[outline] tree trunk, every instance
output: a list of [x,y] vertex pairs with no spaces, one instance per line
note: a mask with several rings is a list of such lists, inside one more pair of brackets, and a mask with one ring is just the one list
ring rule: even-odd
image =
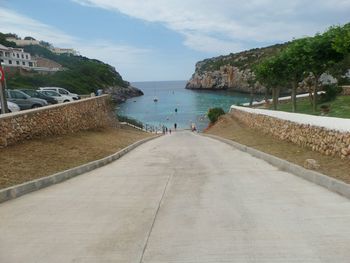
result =
[[317,109],[317,98],[318,84],[319,76],[315,76],[315,81],[313,93],[313,112],[316,113]]
[[296,112],[296,93],[297,85],[295,81],[293,81],[292,86],[292,92],[291,96],[292,106],[292,111],[295,112]]
[[277,96],[278,91],[277,93],[277,88],[273,88],[272,91],[273,107],[274,110],[277,110],[277,102],[278,104],[277,98],[278,94]]
[[254,87],[252,86],[251,85],[250,94],[250,101],[249,106],[252,107],[254,99],[254,89],[253,91]]
[[278,108],[279,100],[280,91],[280,87],[277,87],[276,89],[275,98],[276,96],[275,101],[275,110],[279,109]]

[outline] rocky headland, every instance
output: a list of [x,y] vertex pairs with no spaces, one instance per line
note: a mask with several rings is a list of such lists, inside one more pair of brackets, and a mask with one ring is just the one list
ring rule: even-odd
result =
[[253,72],[253,66],[264,58],[274,55],[288,44],[280,44],[276,45],[258,49],[254,49],[234,54],[232,53],[228,55],[216,57],[197,62],[195,67],[195,71],[191,78],[188,82],[186,86],[187,89],[225,90],[227,89],[240,92],[247,93],[251,92],[252,85],[254,85],[255,93],[265,93],[265,87],[260,84],[255,80]]
[[129,84],[125,87],[120,86],[114,87],[108,87],[104,88],[104,93],[112,95],[111,96],[113,101],[117,103],[121,103],[126,101],[127,99],[144,95],[144,93],[140,90],[134,87]]

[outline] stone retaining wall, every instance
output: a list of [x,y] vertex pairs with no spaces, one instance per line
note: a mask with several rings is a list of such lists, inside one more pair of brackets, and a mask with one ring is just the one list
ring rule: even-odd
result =
[[350,86],[342,86],[343,89],[342,94],[343,95],[349,96],[350,94]]
[[301,124],[290,121],[277,118],[261,114],[255,114],[236,109],[231,108],[230,113],[237,119],[244,124],[253,129],[260,131],[265,134],[269,134],[281,140],[292,142],[300,146],[305,147],[329,156],[337,156],[343,159],[347,158],[350,160],[350,132],[343,132],[332,130],[326,128],[304,124]]
[[114,126],[118,123],[114,115],[112,106],[108,95],[98,97],[90,98],[72,102],[23,111],[2,115],[0,115],[0,147],[5,147],[27,139],[66,134],[89,129],[101,127]]

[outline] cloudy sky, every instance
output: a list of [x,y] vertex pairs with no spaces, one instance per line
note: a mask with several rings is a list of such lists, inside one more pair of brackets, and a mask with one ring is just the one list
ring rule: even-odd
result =
[[0,33],[15,33],[22,37],[28,36],[47,41],[58,47],[72,47],[85,56],[99,59],[112,65],[122,74],[123,78],[132,81],[171,80],[184,80],[189,79],[194,70],[195,63],[202,59],[286,41],[303,36],[310,36],[323,31],[332,25],[340,25],[349,22],[350,0],[295,0],[291,1],[269,0],[113,0],[0,0]]

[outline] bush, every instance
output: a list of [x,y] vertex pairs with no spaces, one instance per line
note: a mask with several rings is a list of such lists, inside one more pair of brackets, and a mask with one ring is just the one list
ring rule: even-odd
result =
[[208,111],[207,115],[211,123],[215,123],[218,119],[218,117],[225,114],[225,111],[221,108],[212,108]]
[[321,94],[321,103],[326,102],[334,100],[337,96],[338,95],[342,92],[342,87],[339,86],[335,84],[329,84],[331,85],[327,85],[323,86],[323,90],[326,92],[323,94]]

